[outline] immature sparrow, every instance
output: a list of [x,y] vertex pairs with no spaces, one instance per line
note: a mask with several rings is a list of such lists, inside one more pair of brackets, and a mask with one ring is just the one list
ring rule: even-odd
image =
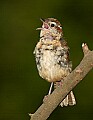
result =
[[[57,19],[52,18],[48,18],[44,20],[42,18],[41,20],[43,24],[41,28],[38,28],[36,29],[41,30],[40,35],[40,39],[35,48],[34,52],[36,60],[37,68],[39,72],[39,74],[43,79],[47,80],[47,81],[52,83],[51,86],[53,85],[53,82],[56,88],[64,82],[64,77],[66,77],[71,72],[72,68],[72,64],[70,60],[69,59],[69,48],[66,41],[64,40],[63,35],[62,27],[60,23]],[[64,106],[71,105],[75,105],[76,103],[74,95],[72,91],[66,96],[66,98],[59,104],[63,107]],[[51,91],[51,87],[49,93],[49,95]]]

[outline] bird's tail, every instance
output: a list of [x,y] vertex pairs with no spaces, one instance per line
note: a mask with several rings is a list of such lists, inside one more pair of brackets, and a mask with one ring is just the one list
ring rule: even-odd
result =
[[76,103],[76,102],[73,92],[71,91],[60,104],[61,107],[70,105],[71,106],[75,105]]
[[[70,105],[71,106],[75,105],[76,103],[75,97],[72,91],[71,91],[60,104],[61,107]],[[61,85],[62,86],[63,81],[62,80],[58,82],[55,82],[54,84],[54,88],[56,88]]]

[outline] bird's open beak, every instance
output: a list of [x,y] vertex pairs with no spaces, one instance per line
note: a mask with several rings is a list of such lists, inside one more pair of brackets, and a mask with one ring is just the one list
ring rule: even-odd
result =
[[49,27],[48,22],[47,24],[43,18],[41,18],[40,17],[41,23],[42,21],[44,26],[41,28],[37,28],[36,30],[48,29]]
[[46,21],[42,18],[40,18],[41,22],[45,23],[44,22]]
[[44,28],[36,28],[36,30],[42,30]]
[[[44,23],[44,19],[42,18],[40,18],[40,21]],[[38,28],[35,30],[42,30],[44,28]]]

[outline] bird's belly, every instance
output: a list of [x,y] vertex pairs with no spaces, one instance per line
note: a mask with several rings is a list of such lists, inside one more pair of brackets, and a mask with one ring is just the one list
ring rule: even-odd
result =
[[54,54],[56,53],[52,51],[52,52],[48,50],[47,49],[44,53],[43,51],[43,55],[41,60],[40,61],[41,66],[41,70],[39,70],[39,72],[40,76],[50,82],[53,82],[61,80],[62,78],[66,76],[69,72],[68,68],[67,70],[66,67],[63,67],[58,64],[57,60],[58,56]]

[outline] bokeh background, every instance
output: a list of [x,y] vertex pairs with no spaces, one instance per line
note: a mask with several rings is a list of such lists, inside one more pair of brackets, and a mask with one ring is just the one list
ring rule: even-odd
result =
[[[81,46],[82,42],[86,42],[89,46],[92,51],[93,49],[93,1],[91,0],[44,0],[0,0],[0,120],[29,120],[28,113],[34,113],[38,107],[42,104],[42,100],[44,96],[48,93],[48,91],[50,84],[39,77],[38,72],[36,68],[35,59],[33,53],[35,46],[39,39],[39,31],[34,30],[42,25],[39,19],[42,18],[53,17],[58,19],[62,24],[64,32],[64,36],[68,43],[70,48],[70,56],[73,63],[73,69],[78,65],[81,60],[83,56]],[[66,107],[62,108],[58,107],[51,115],[48,120],[93,120],[93,69],[89,73],[79,85],[75,87],[74,91],[77,101],[77,105],[72,107]]]

